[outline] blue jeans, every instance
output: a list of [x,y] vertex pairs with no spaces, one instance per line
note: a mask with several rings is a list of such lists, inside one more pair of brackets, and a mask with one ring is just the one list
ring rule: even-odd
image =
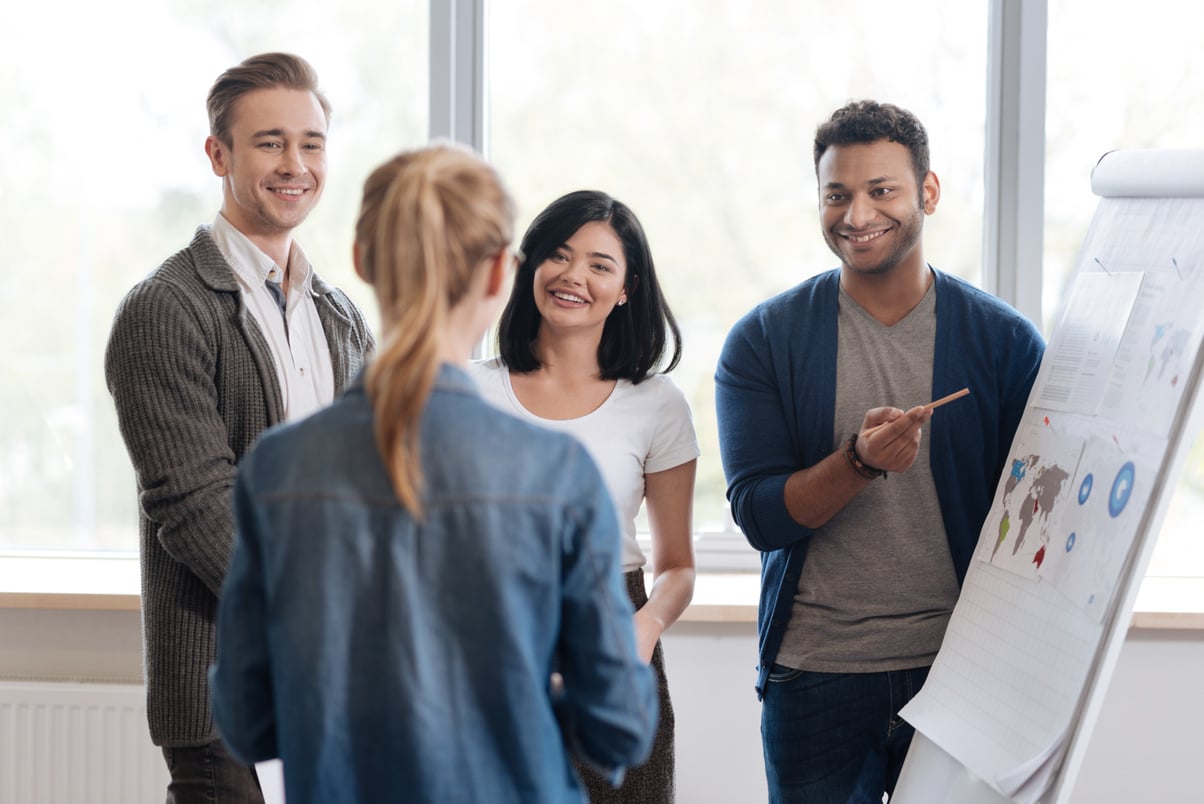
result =
[[763,692],[762,735],[770,804],[881,804],[884,792],[892,794],[915,729],[898,717],[899,710],[917,693],[927,676],[929,667],[897,671],[859,674],[817,673],[774,665]]
[[230,755],[220,739],[204,745],[193,747],[163,747],[162,750],[172,778],[167,790],[167,804],[263,804],[263,798],[255,767],[244,765]]

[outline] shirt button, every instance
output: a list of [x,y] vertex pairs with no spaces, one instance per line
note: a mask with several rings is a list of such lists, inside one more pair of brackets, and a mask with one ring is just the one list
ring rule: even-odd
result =
[[305,375],[305,371],[304,367],[301,367],[300,370],[300,375],[303,376]]

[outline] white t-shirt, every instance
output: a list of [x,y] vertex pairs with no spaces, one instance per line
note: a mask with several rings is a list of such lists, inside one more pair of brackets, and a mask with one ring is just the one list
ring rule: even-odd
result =
[[616,506],[623,532],[622,561],[625,573],[643,567],[646,559],[637,541],[635,521],[644,500],[645,475],[670,469],[697,458],[700,453],[689,406],[681,390],[665,375],[651,375],[637,386],[626,380],[619,380],[611,394],[597,409],[579,419],[551,420],[536,416],[522,406],[512,388],[509,372],[497,358],[472,363],[470,370],[485,398],[500,409],[548,428],[573,435],[584,445],[601,472]]

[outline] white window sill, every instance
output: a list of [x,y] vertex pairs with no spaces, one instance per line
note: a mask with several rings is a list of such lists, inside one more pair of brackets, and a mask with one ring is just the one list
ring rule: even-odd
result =
[[[140,582],[137,556],[126,554],[92,556],[0,555],[0,609],[123,610],[138,611]],[[1141,629],[1204,630],[1204,578],[1194,577],[1175,578],[1147,576],[1143,581],[1134,609],[1132,627]],[[717,572],[703,569],[698,575],[693,601],[680,620],[684,622],[715,623],[755,623],[760,576],[754,572]]]

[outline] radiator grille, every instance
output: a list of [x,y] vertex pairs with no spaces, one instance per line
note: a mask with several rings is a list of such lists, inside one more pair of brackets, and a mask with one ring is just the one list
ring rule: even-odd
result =
[[0,804],[134,804],[164,800],[168,776],[161,753],[150,741],[145,718],[144,689],[139,685],[109,684],[81,684],[0,681]]

